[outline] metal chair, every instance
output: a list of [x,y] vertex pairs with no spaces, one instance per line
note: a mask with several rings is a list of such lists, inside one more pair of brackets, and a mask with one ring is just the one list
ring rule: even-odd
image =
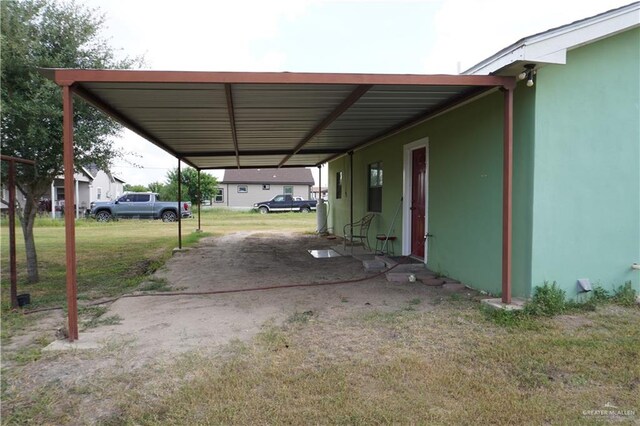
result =
[[369,252],[371,249],[368,236],[369,228],[373,219],[376,216],[373,214],[367,214],[359,220],[355,222],[345,225],[343,229],[344,240],[343,241],[344,248],[346,249],[347,240],[351,241],[351,245],[353,246],[353,240],[356,239],[360,240],[360,242]]

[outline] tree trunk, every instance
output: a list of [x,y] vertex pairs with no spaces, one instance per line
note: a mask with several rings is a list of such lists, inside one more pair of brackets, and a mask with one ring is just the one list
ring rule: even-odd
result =
[[32,194],[26,194],[26,200],[20,220],[24,237],[27,265],[28,282],[35,283],[39,281],[39,274],[36,249],[33,230],[38,207]]
[[27,274],[28,282],[35,283],[39,281],[39,274],[36,249],[33,230],[38,209],[38,202],[50,187],[51,180],[46,177],[17,186],[24,197],[18,197],[18,207],[17,211],[24,237],[27,266]]

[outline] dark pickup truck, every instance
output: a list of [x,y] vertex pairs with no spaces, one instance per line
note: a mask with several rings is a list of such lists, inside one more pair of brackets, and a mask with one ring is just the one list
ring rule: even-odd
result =
[[255,203],[253,207],[263,214],[271,212],[282,212],[297,211],[307,213],[316,210],[317,200],[306,200],[296,199],[300,197],[294,197],[288,194],[284,195],[276,195],[272,200],[256,203]]

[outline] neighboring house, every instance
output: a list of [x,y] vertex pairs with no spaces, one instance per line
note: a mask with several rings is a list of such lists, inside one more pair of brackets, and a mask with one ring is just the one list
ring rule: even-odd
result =
[[283,168],[279,169],[241,169],[225,170],[222,181],[218,185],[217,193],[212,201],[213,207],[252,208],[254,203],[272,199],[275,195],[284,194],[289,194],[309,200],[311,193],[311,188],[315,183],[310,169],[302,168]]
[[[319,199],[319,190],[318,186],[313,186],[311,190],[311,199]],[[326,200],[328,196],[328,187],[323,186],[320,191],[321,191],[321,198]]]
[[110,173],[99,169],[94,165],[87,167],[87,171],[92,175],[93,181],[90,190],[90,198],[91,202],[95,201],[114,200],[124,193],[124,187],[125,181]]
[[[8,189],[4,183],[0,186],[0,194],[1,192],[0,201],[0,211],[4,212],[8,209],[8,205],[4,202],[6,201],[8,202],[9,197],[9,193]],[[16,197],[20,196],[20,192],[16,192]]]
[[[525,38],[476,65],[465,74],[525,75],[514,91],[513,168],[512,295],[528,298],[536,286],[555,281],[572,299],[578,296],[577,280],[585,278],[610,290],[629,281],[640,291],[640,273],[631,266],[640,259],[640,3],[636,3]],[[474,288],[496,294],[501,292],[502,245],[503,137],[503,94],[493,91],[353,153],[351,161],[347,155],[329,162],[329,228],[339,235],[348,221],[352,196],[355,220],[370,212],[377,213],[369,236],[389,232],[398,238],[395,250],[424,260],[431,270],[455,278]],[[348,189],[353,178],[353,194]],[[396,209],[401,209],[394,223]]]
[[[82,168],[80,173],[74,173],[75,200],[79,216],[83,215],[85,210],[89,207],[91,201],[90,196],[90,191],[93,178],[91,174],[86,169]],[[54,217],[61,215],[61,211],[66,207],[64,185],[64,177],[60,176],[52,181],[50,195],[43,197],[44,204]]]
[[[74,174],[74,183],[78,216],[82,216],[89,207],[91,202],[98,201],[113,200],[124,193],[124,181],[121,179],[92,165],[88,167],[82,167],[80,172]],[[59,176],[52,182],[50,195],[43,197],[48,211],[50,209],[52,216],[60,216],[60,212],[65,205],[64,186],[64,176]]]

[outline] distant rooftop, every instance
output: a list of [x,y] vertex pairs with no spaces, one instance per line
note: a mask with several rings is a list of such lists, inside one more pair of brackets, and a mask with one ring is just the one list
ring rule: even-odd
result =
[[304,168],[287,168],[275,169],[264,168],[260,169],[230,169],[224,171],[224,176],[221,183],[239,183],[276,184],[290,184],[313,185],[315,182],[310,169]]

